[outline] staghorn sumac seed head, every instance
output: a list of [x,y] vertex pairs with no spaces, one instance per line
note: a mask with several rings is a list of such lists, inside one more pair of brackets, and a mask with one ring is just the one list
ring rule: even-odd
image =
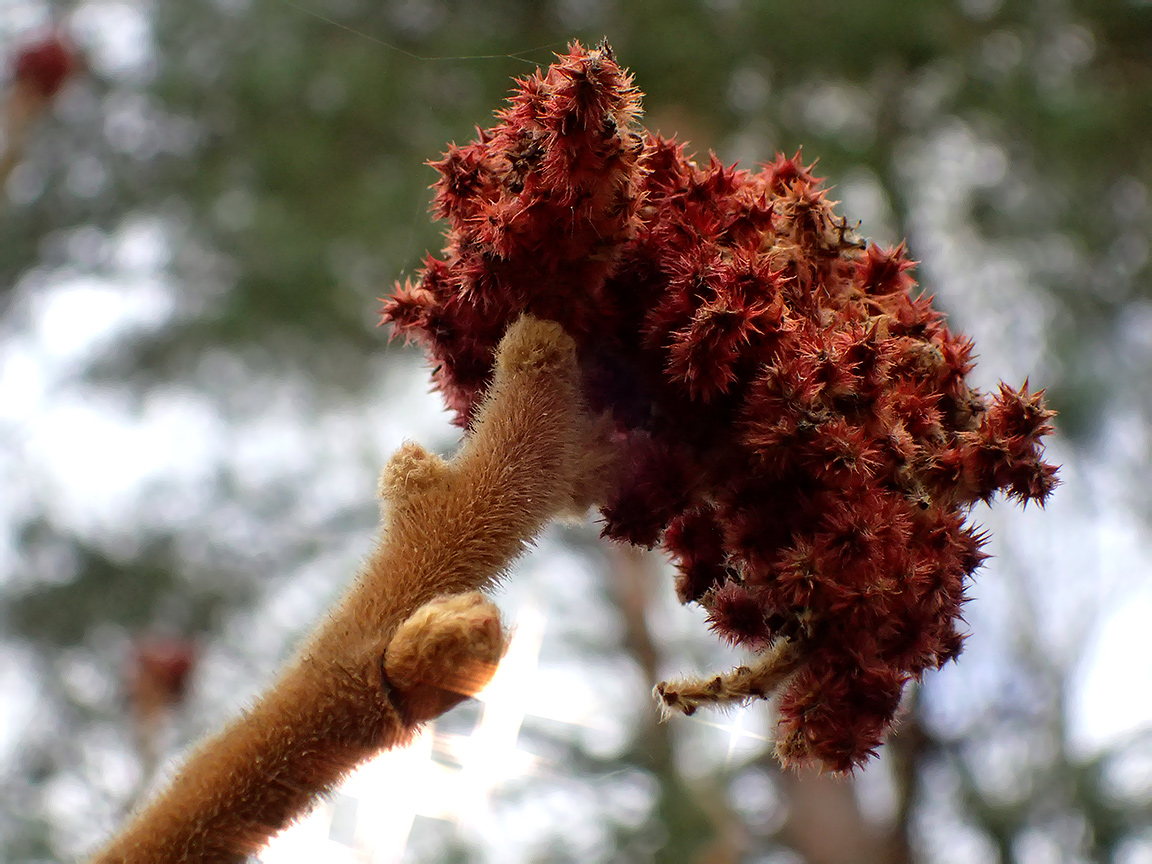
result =
[[919,292],[905,246],[885,249],[859,241],[798,152],[751,171],[689,159],[679,143],[651,134],[640,125],[640,95],[609,50],[573,46],[550,68],[520,80],[494,126],[437,161],[434,213],[447,223],[445,250],[384,302],[383,320],[427,348],[436,367],[435,384],[466,426],[489,380],[495,348],[505,328],[524,311],[559,322],[577,342],[589,407],[612,415],[620,452],[618,482],[601,507],[604,536],[646,546],[662,545],[678,563],[678,596],[706,608],[711,628],[724,639],[762,653],[787,640],[801,666],[782,686],[779,752],[785,761],[845,771],[869,758],[890,726],[905,683],[957,656],[963,638],[956,628],[968,579],[983,559],[983,536],[966,523],[970,507],[1001,492],[1022,502],[1044,502],[1056,484],[1056,469],[1043,460],[1043,437],[1053,430],[1041,393],[1004,386],[991,398],[967,384],[973,348]]

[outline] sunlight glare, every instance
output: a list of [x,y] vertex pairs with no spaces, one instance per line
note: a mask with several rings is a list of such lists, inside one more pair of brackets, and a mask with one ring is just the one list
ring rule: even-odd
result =
[[[530,772],[538,760],[517,748],[517,739],[533,693],[546,619],[538,609],[526,605],[517,616],[509,648],[490,684],[475,696],[485,707],[472,735],[437,734],[429,725],[407,746],[386,751],[358,768],[335,793],[271,841],[257,859],[264,864],[302,864],[321,861],[337,864],[395,864],[402,859],[416,815],[465,823],[485,816],[491,791],[501,784]],[[356,801],[355,849],[331,839],[334,806],[330,803],[339,795]],[[434,760],[434,753],[457,763],[458,768]]]

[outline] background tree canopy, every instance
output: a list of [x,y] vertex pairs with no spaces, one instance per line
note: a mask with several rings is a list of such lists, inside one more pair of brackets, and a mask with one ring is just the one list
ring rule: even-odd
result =
[[[482,817],[416,821],[404,860],[581,861],[1152,861],[1152,665],[1133,649],[1152,608],[1147,520],[1152,389],[1152,148],[1152,5],[1140,0],[975,0],[756,2],[225,0],[201,3],[10,0],[0,7],[0,61],[58,25],[85,59],[8,179],[0,205],[0,673],[6,697],[0,712],[0,859],[15,861],[71,860],[105,835],[148,771],[120,680],[131,640],[146,632],[196,638],[194,685],[159,744],[170,755],[241,707],[350,576],[376,529],[375,473],[403,437],[450,449],[456,436],[428,385],[422,358],[375,327],[377,299],[440,243],[428,211],[429,159],[488,124],[511,83],[575,39],[594,44],[606,35],[646,96],[646,125],[747,167],[803,146],[863,234],[885,245],[908,238],[921,284],[977,342],[981,386],[1031,377],[1058,410],[1064,482],[1048,512],[980,514],[997,539],[968,606],[973,635],[962,661],[926,681],[881,760],[850,785],[778,773],[763,740],[688,721],[658,727],[646,692],[661,674],[724,663],[696,613],[676,607],[664,565],[599,545],[594,524],[553,530],[509,582],[500,602],[542,614],[541,679],[563,687],[595,723],[525,718],[519,744],[549,767],[496,785]],[[452,713],[438,728],[467,730],[476,706]],[[740,719],[753,733],[770,727],[758,708]]]

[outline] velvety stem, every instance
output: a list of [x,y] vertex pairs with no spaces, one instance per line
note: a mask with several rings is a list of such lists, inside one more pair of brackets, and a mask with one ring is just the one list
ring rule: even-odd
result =
[[406,740],[412,734],[382,673],[382,659],[397,628],[420,606],[438,596],[482,588],[492,583],[547,521],[570,504],[587,482],[587,440],[573,343],[556,324],[524,319],[511,326],[500,347],[494,383],[462,450],[448,463],[412,444],[401,448],[385,470],[380,489],[386,500],[386,524],[381,543],[344,599],[319,626],[296,660],[254,706],[194,752],[173,782],[94,861],[99,862],[237,862],[256,851],[364,759]]

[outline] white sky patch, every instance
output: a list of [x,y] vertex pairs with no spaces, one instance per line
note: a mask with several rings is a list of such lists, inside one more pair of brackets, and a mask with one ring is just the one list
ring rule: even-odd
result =
[[[30,31],[35,32],[51,25],[51,14],[46,4],[35,0],[6,0],[0,7],[0,37],[10,38],[14,42],[18,38],[17,34],[23,34]],[[6,49],[12,46],[0,46]]]
[[1143,588],[1125,597],[1122,603],[1103,619],[1090,639],[1077,675],[1074,679],[1070,704],[1070,732],[1074,746],[1087,755],[1095,755],[1109,746],[1130,739],[1135,733],[1152,730],[1152,652],[1149,648],[1149,624],[1152,620],[1152,584],[1146,584]]
[[114,78],[126,78],[143,73],[154,64],[154,50],[147,6],[142,3],[100,1],[81,3],[71,15],[72,33],[84,43],[86,59],[98,73]]
[[105,525],[132,510],[143,486],[154,480],[192,484],[203,482],[211,465],[217,461],[221,437],[219,421],[203,401],[190,394],[171,393],[149,398],[138,416],[127,416],[115,408],[114,401],[77,394],[58,399],[24,426],[26,465],[45,479],[45,496],[69,523],[79,526]]
[[99,346],[113,338],[137,319],[158,318],[162,320],[168,315],[162,292],[130,291],[118,285],[89,278],[82,278],[60,283],[51,290],[36,294],[33,300],[37,322],[37,345],[49,362],[62,363],[86,358]]
[[[69,381],[95,352],[112,344],[127,333],[150,330],[163,324],[175,309],[170,289],[159,280],[149,277],[113,281],[90,277],[63,277],[49,287],[36,290],[29,300],[27,315],[31,326],[24,332],[8,339],[0,348],[0,386],[5,398],[0,404],[0,419],[25,416],[46,395],[48,387]],[[13,396],[20,401],[13,404],[9,401]]]
[[4,698],[0,703],[0,764],[8,763],[11,752],[17,747],[22,736],[34,719],[36,701],[41,686],[34,672],[36,667],[25,648],[8,643],[0,643],[0,693],[4,693]]
[[66,520],[92,528],[104,523],[111,513],[131,507],[144,484],[161,476],[179,475],[183,465],[186,479],[206,467],[209,418],[190,396],[173,391],[145,400],[141,410],[134,412],[110,390],[77,384],[75,379],[94,355],[128,335],[160,327],[174,310],[170,288],[153,273],[166,260],[159,224],[151,219],[127,222],[108,247],[114,259],[126,268],[122,279],[104,279],[63,270],[23,293],[14,319],[24,325],[0,344],[0,477],[9,493],[0,500],[0,510],[11,525],[30,505],[39,509],[50,502]]

